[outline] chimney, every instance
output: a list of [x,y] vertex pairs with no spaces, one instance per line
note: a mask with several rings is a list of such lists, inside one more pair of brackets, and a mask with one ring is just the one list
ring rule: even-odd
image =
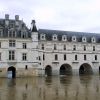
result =
[[15,20],[19,20],[19,15],[15,15]]
[[5,14],[5,20],[9,20],[9,14]]
[[15,25],[18,26],[19,26],[19,15],[15,15]]
[[7,25],[8,27],[9,23],[9,14],[5,14],[5,25]]

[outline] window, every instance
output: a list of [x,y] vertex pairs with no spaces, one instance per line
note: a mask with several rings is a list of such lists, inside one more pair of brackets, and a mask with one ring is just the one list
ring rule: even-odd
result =
[[15,36],[15,31],[9,31],[9,36],[10,38],[14,38]]
[[43,43],[41,49],[44,50],[44,45]]
[[41,34],[40,37],[41,40],[45,40],[45,34]]
[[72,41],[75,42],[76,42],[76,36],[72,36]]
[[84,60],[86,60],[86,55],[84,55]]
[[14,26],[14,24],[10,24],[10,28],[13,28]]
[[75,60],[77,60],[77,55],[75,55]]
[[27,47],[26,43],[23,43],[23,49],[26,49]]
[[0,43],[0,49],[1,47],[1,41]]
[[15,60],[15,51],[9,51],[9,60]]
[[67,36],[65,35],[62,36],[62,41],[67,41]]
[[22,32],[22,38],[27,38],[27,33],[26,32]]
[[0,61],[1,59],[1,52],[0,54]]
[[86,42],[86,37],[84,35],[82,38],[82,42]]
[[58,60],[58,55],[56,53],[55,58],[55,60]]
[[44,36],[42,36],[42,39],[44,39]]
[[52,38],[53,40],[57,40],[57,35],[55,33]]
[[41,60],[41,57],[39,55],[39,60]]
[[16,40],[9,40],[9,47],[15,47],[15,43],[16,45],[15,41]]
[[95,46],[93,46],[93,51],[95,51]]
[[73,50],[76,50],[76,45],[73,45]]
[[84,51],[86,51],[86,45],[84,45]]
[[25,67],[26,71],[28,68],[28,66],[26,64]]
[[22,60],[27,60],[27,54],[26,53],[22,53]]
[[97,60],[97,55],[95,55],[95,60]]
[[54,44],[54,50],[57,50],[56,44]]
[[64,54],[64,60],[66,60],[66,54]]
[[64,44],[63,47],[64,50],[66,50],[66,44]]
[[43,60],[45,60],[45,55],[43,53]]

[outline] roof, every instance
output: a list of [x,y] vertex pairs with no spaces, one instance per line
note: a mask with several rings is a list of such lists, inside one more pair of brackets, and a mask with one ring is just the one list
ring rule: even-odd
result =
[[[15,26],[15,20],[11,19],[9,19],[9,25],[7,27],[5,24],[5,19],[1,19],[0,17],[0,27],[3,28],[3,37],[8,37],[8,31],[10,28],[10,24],[14,24],[14,30],[15,30],[17,34],[16,33],[16,37],[21,37],[21,31],[23,28],[23,24],[26,24],[21,20],[19,20],[19,26]],[[28,38],[32,37],[31,36],[30,30],[25,26],[25,29],[28,33]]]
[[94,37],[96,38],[96,42],[99,42],[100,44],[100,34],[96,33],[91,33],[83,32],[79,32],[65,31],[55,30],[43,29],[39,29],[38,31],[39,37],[38,37],[40,41],[40,34],[45,34],[46,36],[46,40],[51,41],[52,41],[52,35],[57,34],[55,35],[59,35],[57,36],[58,40],[58,41],[62,41],[62,35],[66,35],[67,36],[67,40],[71,42],[71,40],[72,36],[76,36],[78,42],[82,42],[82,37],[85,36],[87,40],[87,42],[91,42],[91,38]]

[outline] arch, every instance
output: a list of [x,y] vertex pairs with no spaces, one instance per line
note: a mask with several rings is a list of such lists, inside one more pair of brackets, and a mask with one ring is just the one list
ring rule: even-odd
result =
[[12,66],[8,68],[7,72],[7,76],[10,78],[15,78],[16,76],[16,68]]
[[62,75],[72,75],[72,67],[68,64],[62,64],[60,67],[59,74]]
[[87,63],[84,63],[80,66],[79,70],[79,74],[93,74],[93,71],[91,66]]
[[48,76],[52,76],[52,67],[49,65],[48,64],[45,68],[45,75]]

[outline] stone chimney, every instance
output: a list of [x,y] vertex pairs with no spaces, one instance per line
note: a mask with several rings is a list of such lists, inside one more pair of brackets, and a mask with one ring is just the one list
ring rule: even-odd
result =
[[15,15],[15,25],[18,26],[19,26],[19,15]]
[[19,15],[15,15],[15,20],[19,20]]
[[5,14],[5,25],[7,25],[8,27],[9,23],[9,14]]

